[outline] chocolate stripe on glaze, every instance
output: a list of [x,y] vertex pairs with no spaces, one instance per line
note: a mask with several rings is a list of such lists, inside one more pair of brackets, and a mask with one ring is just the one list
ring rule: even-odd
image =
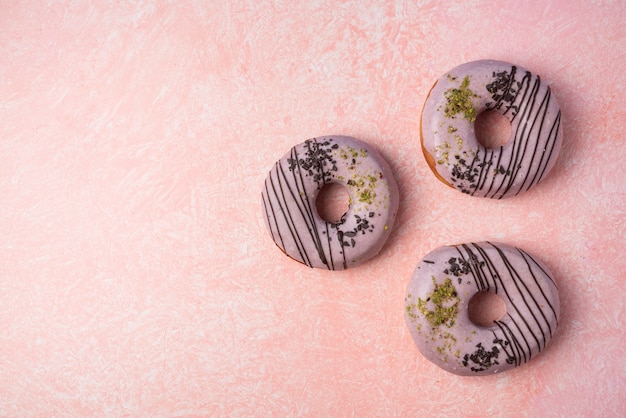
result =
[[[502,177],[500,184],[492,194],[487,193],[487,197],[493,198],[498,196],[498,192],[502,189],[506,181],[514,177],[512,169],[515,167],[515,160],[519,157],[519,153],[524,141],[523,134],[523,130],[520,134],[519,128],[525,129],[527,125],[525,124],[520,124],[517,129],[513,138],[512,149],[507,153],[505,147],[500,147],[500,155],[508,154],[504,160],[508,160],[507,166],[503,170]],[[524,112],[521,117],[526,116],[526,113],[530,110],[530,106],[524,106]],[[509,189],[505,189],[499,196],[500,199]],[[478,189],[477,188],[472,193],[473,196]],[[503,167],[499,164],[496,169]],[[523,95],[525,98],[527,89],[525,89],[525,93]],[[492,179],[495,183],[495,174]]]
[[517,360],[512,349],[510,341],[505,334],[506,339],[499,338],[495,331],[492,331],[493,339],[493,344],[498,344],[501,350],[505,353],[506,357],[506,363],[511,364],[517,365]]
[[[539,112],[543,112],[541,121],[539,127],[539,132],[542,132],[542,130],[547,113],[548,108],[547,104],[546,99],[548,99],[550,94],[550,90],[548,89],[540,106],[539,111],[533,121],[533,124],[529,130],[529,135],[533,131],[533,127],[536,122],[539,115]],[[540,141],[536,141],[531,157],[529,164],[528,162],[529,169],[525,176],[524,175],[524,180],[520,188],[516,193],[517,195],[521,190],[525,190],[524,186],[526,182],[530,176],[530,167],[532,167],[534,161],[538,150],[540,145]],[[540,160],[535,174],[534,178],[541,167],[541,160]],[[545,153],[541,153],[541,158],[542,160]],[[529,188],[532,184],[532,181],[529,186]],[[548,141],[550,137],[548,134]]]
[[[283,213],[287,222],[289,229],[295,231],[294,240],[297,246],[303,250],[300,253],[304,252],[303,262],[308,266],[312,266],[311,260],[306,251],[305,246],[301,238],[296,225],[294,215],[292,214],[283,191],[283,182],[284,182],[300,214],[300,218],[305,224],[310,237],[314,244],[315,249],[321,262],[329,269],[331,269],[319,237],[319,233],[313,217],[313,213],[308,201],[308,195],[304,186],[304,182],[299,164],[297,162],[298,170],[292,170],[295,183],[298,193],[295,193],[288,181],[287,177],[280,162],[276,164],[276,171],[278,180],[281,186],[281,196],[275,195],[280,199],[281,208],[284,208]],[[292,155],[295,155],[295,151],[292,147]]]
[[[519,124],[512,139],[512,149],[507,157],[509,160],[499,187],[494,191],[492,195],[487,197],[495,197],[508,178],[510,185],[510,180],[514,178],[513,170],[516,168],[516,161],[519,157],[522,145],[525,145],[524,131],[526,130],[527,124]],[[534,90],[535,94],[531,93],[529,96],[531,76],[527,71],[520,84],[520,86],[524,92],[520,101],[520,104],[517,105],[518,112],[520,107],[525,103],[521,117],[522,119],[527,118],[532,106],[530,102],[535,100],[535,95],[538,87],[537,81],[536,80],[532,88]],[[505,155],[505,147],[500,147],[501,155]],[[507,187],[500,196],[500,197],[508,191]],[[515,97],[516,100],[520,92],[518,90],[518,94]],[[513,83],[513,74],[511,77]],[[520,113],[516,112],[516,116]],[[520,126],[522,130],[520,133]]]
[[[537,312],[533,308],[524,294],[522,287],[527,288],[517,271],[500,249],[494,246],[501,257],[509,273],[513,283],[517,291],[533,319],[535,323],[539,328],[542,338],[544,347],[546,343],[546,336],[541,324],[537,316]],[[526,317],[519,312],[521,318],[537,343],[539,347],[539,351],[541,351],[542,346],[539,341],[539,337],[534,331]],[[537,304],[537,309],[545,319],[545,317],[542,310]],[[533,295],[529,291],[530,298],[534,301]]]
[[[489,188],[486,193],[487,198],[495,183],[496,175],[488,176],[489,175],[484,175],[482,170],[480,174],[483,179],[482,183],[478,182],[478,190],[482,190],[484,187],[484,185],[488,178],[491,178],[491,182]],[[498,153],[498,158],[493,170],[497,170],[501,165],[502,157],[504,153],[502,151],[502,147],[500,147],[501,152]],[[483,163],[491,170],[494,151],[492,150],[487,150],[485,154],[491,153],[491,155],[489,163]],[[472,194],[473,195],[477,192],[474,190]]]
[[[538,337],[533,331],[526,318],[520,309],[514,301],[513,290],[508,288],[502,278],[502,274],[507,272],[499,272],[496,267],[495,263],[483,248],[477,244],[472,244],[481,255],[484,261],[492,266],[494,271],[498,272],[497,274],[493,277],[494,281],[499,280],[501,288],[504,293],[504,296],[500,291],[496,294],[507,297],[504,298],[508,306],[511,306],[514,310],[513,314],[519,317],[526,326],[526,331],[529,332],[538,345],[540,345]],[[517,284],[510,270],[508,270],[509,275],[507,277],[511,279],[519,294],[521,293]],[[497,251],[501,251],[497,247],[490,243],[487,243],[493,246]],[[514,318],[509,311],[508,314],[515,323]],[[530,306],[526,303],[526,307],[530,310]],[[525,299],[522,298],[525,304]],[[477,290],[481,292],[481,289]]]
[[[543,291],[531,268],[529,272],[536,286],[530,289],[523,277],[529,276],[522,276],[502,250],[492,243],[488,243],[496,249],[501,258],[518,293],[539,329],[541,334],[543,345],[539,341],[539,335],[532,331],[532,326],[526,321],[525,317],[520,310],[516,308],[520,317],[522,318],[528,330],[538,344],[540,352],[547,343],[544,326],[547,326],[551,337],[552,333],[551,326],[543,310],[536,300],[534,294],[537,290],[543,294]],[[545,321],[545,325],[538,318],[537,311]],[[527,295],[531,299],[533,303],[528,300]],[[524,290],[526,291],[526,296]]]
[[[525,362],[529,361],[532,357],[533,353],[533,349],[531,346],[531,342],[526,338],[526,334],[522,330],[515,318],[508,314],[506,316],[516,328],[517,332],[513,332],[512,328],[507,326],[508,331],[510,332],[511,336],[518,345],[522,351],[523,357]],[[526,346],[526,350],[524,350],[519,339],[521,338]],[[506,325],[501,320],[500,323]]]
[[[300,209],[303,219],[305,220],[306,226],[314,243],[321,261],[330,269],[334,269],[331,256],[331,263],[329,266],[326,255],[323,248],[317,227],[315,222],[313,209],[310,204],[308,195],[305,187],[299,160],[294,147],[291,151],[292,160],[296,160],[297,170],[291,170],[298,193],[299,200],[293,192],[292,196],[299,208],[301,203],[306,214]],[[282,173],[285,179],[287,178],[280,163]],[[323,168],[321,168],[322,174],[322,178],[324,178]],[[330,242],[329,245],[329,253],[331,253],[330,248]],[[308,144],[309,149],[310,151],[310,145]]]
[[525,251],[519,248],[516,249],[525,257],[529,259],[533,262],[534,266],[538,268],[550,281],[555,288],[557,288],[557,286],[552,277],[550,273],[544,269],[541,265],[535,258]]
[[[517,104],[513,105],[520,95],[519,90],[515,95],[512,103],[502,114],[506,115],[510,108],[522,109],[522,113],[516,113],[512,116],[511,121],[518,117],[529,122],[518,124],[513,139],[512,149],[508,157],[509,161],[498,187],[492,191],[496,176],[492,176],[492,182],[486,196],[499,199],[508,194],[514,185],[514,181],[522,169],[522,163],[526,168],[523,176],[524,180],[514,194],[518,194],[529,189],[542,178],[555,146],[560,122],[560,111],[552,124],[546,130],[545,123],[551,99],[551,89],[547,87],[542,98],[538,99],[541,83],[540,76],[534,76],[534,80],[531,85],[532,74],[527,70],[520,84],[522,90],[521,99]],[[486,180],[486,176],[489,170],[484,170],[480,173],[482,177],[478,182],[478,187],[472,192],[473,196],[477,190],[481,190]],[[528,148],[532,138],[536,140],[529,161],[524,163],[524,159],[530,151]],[[533,163],[540,149],[544,150],[541,154],[539,163],[533,171]],[[504,151],[504,147],[500,147],[501,152],[498,162],[495,167],[499,169]],[[512,65],[510,83],[514,82],[516,67]],[[533,177],[530,183],[526,184],[529,177]],[[485,166],[492,166],[488,162]],[[540,140],[545,137],[545,141]]]
[[[506,339],[508,341],[512,351],[511,352],[515,362],[515,367],[527,362],[531,358],[527,358],[526,352],[517,338],[513,332],[507,324],[501,321],[494,321],[494,324],[499,328]],[[527,350],[530,352],[530,347],[526,341]],[[494,330],[494,336],[498,337],[497,336]]]
[[[550,276],[526,253],[522,249],[516,248],[526,263],[529,271],[535,283],[537,288],[539,289],[544,301],[547,303],[551,310],[558,326],[558,317],[555,310],[554,306],[545,293],[544,289],[540,285],[539,281],[528,260],[527,257],[531,259],[535,264],[550,280],[554,285],[554,282]],[[550,329],[550,336],[552,336],[552,330],[547,319],[546,320]]]
[[[545,150],[545,146],[540,139],[542,138],[542,129],[547,113],[549,101],[550,91],[548,88],[545,94],[537,109],[530,112],[535,116],[529,115],[529,118],[532,118],[532,122],[526,133],[524,140],[524,150],[521,156],[516,156],[515,162],[516,163],[513,168],[513,173],[506,188],[505,193],[509,191],[513,184],[513,180],[521,169],[522,161],[523,157],[529,152],[528,147],[531,142],[531,136],[534,136],[535,127],[539,119],[539,115],[542,114],[539,124],[538,132],[534,150],[529,162],[524,164],[528,167],[524,175],[524,181],[516,193],[517,194],[524,189],[524,184],[527,178],[531,175],[531,171],[537,148],[541,145]],[[535,108],[536,98],[538,92],[540,80],[538,76],[535,83],[537,91],[533,91],[533,95],[532,108]]]
[[559,111],[550,132],[549,138],[550,150],[545,161],[543,160],[545,156],[545,151],[542,155],[540,163],[540,167],[542,165],[544,166],[536,171],[531,182],[528,187],[529,188],[539,182],[543,177],[545,173],[552,158],[553,153],[556,146],[560,131],[561,112]]
[[[478,257],[466,243],[461,246],[466,251],[470,260],[475,260],[469,264],[479,266],[481,261],[484,261],[493,281],[493,291],[501,296],[505,296],[508,303],[514,310],[507,314],[517,329],[517,333],[506,327],[514,340],[523,339],[526,343],[528,351],[528,361],[534,354],[526,337],[531,337],[537,344],[538,352],[542,352],[554,331],[550,323],[552,320],[558,326],[558,317],[554,305],[548,297],[539,280],[539,274],[548,278],[550,283],[554,284],[553,280],[541,266],[525,252],[519,248],[515,248],[528,271],[524,272],[520,271],[498,245],[488,242],[484,243],[495,249],[507,272],[497,272],[496,262],[489,256],[483,245],[475,243],[470,244],[479,255]],[[514,293],[520,299],[525,310],[531,314],[532,322],[528,320],[521,309],[513,300]],[[502,278],[504,273],[514,287],[509,289]],[[485,276],[474,267],[471,274]],[[486,290],[484,285],[477,286],[477,292]],[[495,290],[497,282],[499,282],[501,291]],[[541,307],[546,305],[550,312],[550,314]],[[522,330],[516,316],[524,325]],[[487,282],[487,290],[491,286],[491,282]],[[501,320],[498,327],[503,328]],[[537,298],[541,298],[544,302],[539,302]],[[538,328],[539,333],[533,331]],[[536,272],[532,267],[536,267]]]
[[[270,182],[275,198],[293,241],[301,258],[301,261],[310,266],[309,258],[293,220],[290,209],[285,203],[285,197],[281,186],[280,191],[281,193],[279,194],[274,183],[274,177],[270,176]],[[280,186],[280,178],[277,173],[276,179]],[[276,171],[278,174],[278,164],[276,167]],[[277,229],[278,227],[278,217],[276,217],[277,223]]]
[[[525,111],[523,117],[531,121],[530,125],[527,123],[520,123],[516,130],[516,134],[513,140],[514,149],[517,148],[513,154],[506,171],[512,174],[503,176],[502,185],[507,184],[502,194],[503,195],[511,189],[513,182],[517,175],[521,167],[521,159],[527,154],[530,134],[533,132],[533,128],[536,121],[536,116],[539,110],[536,113],[534,110],[537,99],[537,95],[539,91],[539,77],[534,81],[530,95],[530,99],[524,108]],[[533,118],[532,114],[535,114],[535,118]],[[520,127],[522,128],[520,132]],[[496,193],[500,190],[498,189]]]
[[465,248],[466,244],[462,244],[462,246],[461,247],[457,246],[455,247],[458,252],[461,259],[465,265],[469,266],[469,268],[472,273],[472,277],[478,290],[481,291],[487,288],[487,284],[484,283],[481,276],[475,273],[474,272],[475,266],[471,266],[473,265],[468,261],[467,260],[464,255],[460,248],[462,247]]

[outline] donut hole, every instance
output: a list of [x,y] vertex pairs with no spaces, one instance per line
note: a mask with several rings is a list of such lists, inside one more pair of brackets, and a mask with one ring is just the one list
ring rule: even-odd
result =
[[343,216],[349,209],[349,194],[347,189],[344,185],[337,183],[326,183],[319,192],[316,201],[316,207],[320,217],[327,222],[335,223],[340,221]]
[[468,312],[471,322],[478,326],[485,327],[489,327],[493,325],[494,321],[500,320],[507,312],[506,305],[503,299],[498,295],[489,291],[483,291],[475,294],[470,300],[468,306]]
[[496,111],[490,110],[486,110],[477,115],[475,122],[475,134],[478,141],[481,145],[488,149],[498,148],[504,145],[510,140],[512,128],[509,119]]

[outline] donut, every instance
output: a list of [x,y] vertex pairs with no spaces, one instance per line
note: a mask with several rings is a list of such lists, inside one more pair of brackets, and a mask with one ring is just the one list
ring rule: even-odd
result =
[[[307,140],[295,146],[275,163],[265,180],[262,195],[265,224],[276,245],[288,256],[310,267],[331,270],[341,270],[356,266],[375,256],[382,248],[392,229],[399,203],[398,187],[388,164],[374,148],[361,140],[346,136],[325,136]],[[349,197],[349,208],[338,222],[329,222],[321,218],[316,208],[316,200],[321,188],[330,183],[338,183],[346,187]]]
[[[536,75],[521,67],[501,61],[481,60],[463,64],[450,70],[435,83],[425,102],[421,118],[421,138],[422,150],[429,166],[438,179],[447,185],[469,195],[500,199],[518,194],[531,188],[547,175],[554,165],[560,150],[562,141],[561,115],[560,108],[548,85]],[[502,147],[487,148],[479,143],[475,134],[475,122],[478,115],[487,110],[495,111],[506,117],[511,122],[511,138]]]
[[[405,301],[405,320],[414,341],[424,357],[448,372],[464,376],[486,375],[501,372],[524,364],[544,350],[557,329],[560,305],[557,287],[548,269],[540,260],[521,249],[498,243],[480,242],[440,247],[429,253],[419,261],[408,286]],[[492,292],[502,298],[506,306],[506,314],[489,326],[478,326],[471,321],[468,311],[469,302],[478,292]]]

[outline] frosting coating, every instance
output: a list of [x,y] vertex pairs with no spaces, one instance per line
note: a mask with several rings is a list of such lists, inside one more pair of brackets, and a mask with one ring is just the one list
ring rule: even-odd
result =
[[[437,248],[420,260],[409,283],[405,300],[405,319],[412,337],[423,356],[445,370],[458,375],[485,375],[501,372],[528,362],[545,348],[557,329],[560,306],[557,287],[548,269],[537,258],[518,248],[499,243],[479,242]],[[505,301],[507,313],[488,327],[476,326],[469,318],[468,303],[475,294],[486,291],[495,293]]]
[[[474,196],[500,198],[516,195],[529,189],[540,181],[554,166],[561,147],[562,135],[560,108],[548,85],[541,81],[540,77],[521,67],[501,61],[482,60],[466,63],[452,69],[437,81],[425,102],[421,120],[421,132],[422,150],[431,169],[440,180],[449,186]],[[474,123],[478,115],[485,110],[493,110],[505,116],[511,123],[512,138],[501,147],[487,148],[480,144],[476,137]]]
[[[327,136],[310,139],[295,146],[274,164],[264,183],[262,198],[265,223],[276,245],[290,257],[310,267],[334,270],[340,270],[358,265],[376,255],[382,248],[392,229],[399,203],[398,188],[389,166],[376,150],[368,144],[355,138],[344,136]],[[316,199],[321,189],[328,183],[338,183],[346,186],[350,199],[349,209],[338,222],[327,222],[320,217],[316,208]]]

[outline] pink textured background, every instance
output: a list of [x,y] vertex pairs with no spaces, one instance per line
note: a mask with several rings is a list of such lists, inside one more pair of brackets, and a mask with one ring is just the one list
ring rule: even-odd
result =
[[[215,1],[137,3],[0,1],[0,415],[213,416],[422,416],[443,415],[614,416],[626,410],[625,287],[626,127],[626,7],[620,2],[557,1],[457,2],[417,1]],[[508,242],[538,255],[555,273],[562,300],[562,325],[549,350],[522,368],[486,378],[461,378],[445,373],[420,357],[403,320],[403,295],[417,259],[438,245],[485,239]],[[443,186],[431,174],[420,152],[418,128],[422,105],[431,85],[444,71],[463,62],[483,58],[503,59],[534,70],[552,85],[563,111],[564,146],[556,168],[542,184],[523,195],[503,202],[471,198]],[[323,133],[353,135],[374,144],[390,162],[401,188],[401,207],[395,229],[380,256],[361,267],[340,273],[309,269],[282,256],[263,227],[260,193],[267,171],[292,145]]]

